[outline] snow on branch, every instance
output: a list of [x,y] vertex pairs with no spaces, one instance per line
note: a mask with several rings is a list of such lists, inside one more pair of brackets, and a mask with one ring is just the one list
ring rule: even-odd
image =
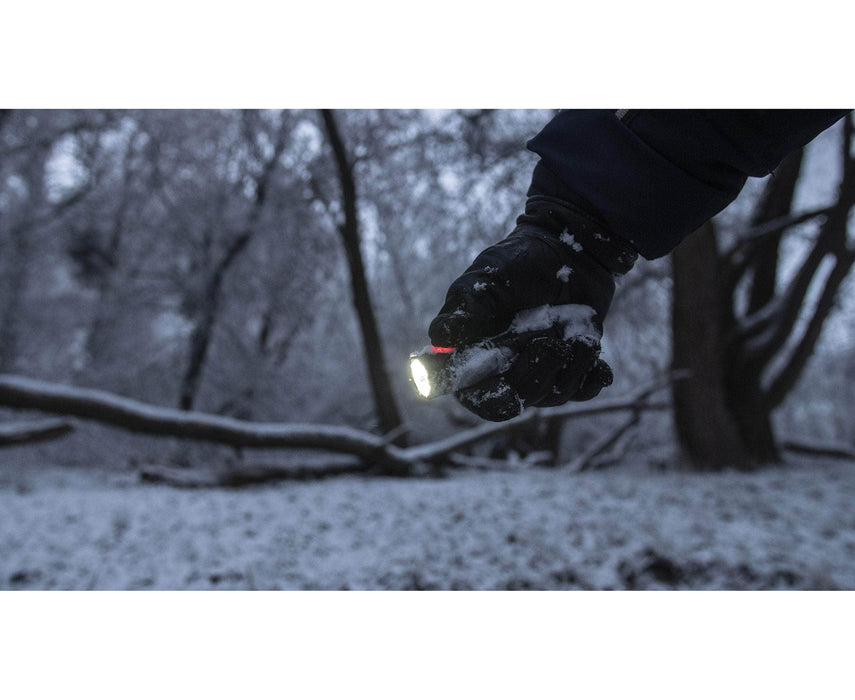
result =
[[[193,411],[185,411],[155,406],[104,391],[79,388],[12,375],[0,375],[0,406],[33,410],[88,419],[133,432],[205,441],[237,447],[266,448],[310,448],[359,457],[360,466],[347,465],[346,471],[364,470],[376,466],[386,473],[408,474],[419,464],[434,463],[480,441],[540,420],[566,419],[625,411],[636,412],[667,409],[669,404],[648,402],[649,396],[669,385],[676,375],[672,374],[645,385],[628,396],[544,409],[533,409],[510,421],[482,425],[444,439],[404,449],[393,444],[396,434],[381,436],[349,427],[314,424],[257,423]],[[287,472],[273,474],[268,471],[258,480],[288,478]],[[55,422],[51,424],[57,431],[61,423]],[[242,481],[231,474],[229,480]]]
[[207,441],[238,447],[271,448],[320,448],[329,451],[355,455],[368,460],[383,457],[395,461],[388,452],[384,437],[343,426],[300,424],[255,423],[226,417],[154,406],[104,391],[78,388],[11,375],[0,375],[0,405],[13,408],[38,410],[61,415],[71,415],[92,420],[134,432]]

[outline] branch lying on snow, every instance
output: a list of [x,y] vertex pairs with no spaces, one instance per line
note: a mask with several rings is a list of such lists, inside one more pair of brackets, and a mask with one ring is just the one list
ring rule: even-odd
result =
[[[408,448],[400,448],[392,444],[393,436],[380,436],[349,427],[324,425],[256,423],[198,412],[158,407],[103,391],[77,388],[10,375],[0,375],[0,406],[23,409],[31,409],[89,419],[133,432],[206,441],[237,447],[264,448],[310,448],[356,456],[361,462],[348,468],[353,472],[379,468],[384,473],[407,474],[418,464],[434,463],[466,447],[503,432],[512,431],[539,420],[565,419],[631,410],[636,412],[668,409],[668,404],[647,402],[648,397],[669,385],[675,375],[659,379],[624,397],[529,411],[514,419],[501,423],[482,425],[441,440]],[[286,470],[271,478],[289,478]]]
[[148,465],[142,468],[140,476],[143,481],[151,483],[160,483],[185,488],[204,488],[217,487],[234,488],[283,481],[301,481],[320,480],[341,475],[364,473],[367,467],[361,462],[346,463],[305,467],[288,467],[272,465],[251,465],[220,470],[185,469],[160,465]]
[[588,471],[596,468],[594,460],[613,446],[623,437],[626,432],[638,424],[641,416],[641,411],[636,409],[632,413],[630,419],[599,440],[590,445],[588,449],[584,451],[570,462],[563,467],[569,471],[578,472]]
[[74,427],[70,422],[59,419],[30,422],[0,423],[0,446],[47,441],[63,437],[73,431]]
[[783,450],[800,454],[850,460],[855,460],[855,450],[845,445],[825,444],[821,444],[791,441],[786,441],[781,444]]
[[256,423],[198,412],[158,407],[103,391],[77,388],[10,375],[0,375],[0,405],[14,408],[33,409],[57,414],[78,416],[134,432],[207,441],[237,447],[264,448],[318,448],[333,452],[355,455],[369,462],[378,461],[391,466],[407,466],[399,461],[384,437],[351,428],[325,425]]

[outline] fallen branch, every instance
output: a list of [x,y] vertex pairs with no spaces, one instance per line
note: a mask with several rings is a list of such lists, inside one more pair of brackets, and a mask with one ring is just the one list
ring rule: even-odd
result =
[[197,412],[158,407],[103,391],[77,388],[10,375],[0,375],[0,405],[14,408],[31,409],[89,419],[133,432],[206,441],[237,447],[258,448],[316,448],[338,453],[351,454],[370,462],[381,462],[392,468],[407,467],[384,437],[343,426],[257,423]]
[[631,410],[645,411],[670,409],[670,404],[666,403],[649,404],[646,399],[656,392],[669,386],[672,380],[680,378],[672,374],[649,383],[627,397],[592,401],[586,404],[572,403],[557,407],[541,409],[530,409],[516,418],[500,423],[489,423],[477,427],[425,445],[415,446],[402,451],[407,460],[429,462],[503,432],[516,430],[526,425],[541,420],[565,419]]
[[[420,465],[433,464],[453,453],[501,433],[515,430],[539,420],[555,420],[626,411],[638,412],[669,409],[669,403],[648,403],[648,397],[669,385],[675,375],[659,379],[624,397],[529,411],[510,421],[482,425],[441,440],[408,448],[401,448],[391,443],[398,434],[382,436],[349,427],[311,424],[257,423],[193,411],[184,411],[154,406],[104,391],[78,388],[11,375],[0,375],[0,406],[36,410],[88,419],[132,432],[205,441],[237,447],[258,448],[311,448],[358,457],[362,461],[353,470],[399,475],[410,474]],[[188,478],[175,476],[175,482]]]
[[0,447],[9,445],[47,441],[63,437],[73,431],[74,427],[70,422],[63,420],[46,420],[33,422],[0,423]]
[[594,443],[586,450],[563,467],[569,471],[580,472],[592,470],[595,464],[594,460],[613,446],[623,437],[626,432],[638,424],[641,414],[640,410],[634,410],[629,420],[623,423],[610,433]]
[[143,482],[154,483],[160,483],[181,488],[213,488],[221,485],[219,472],[214,470],[188,469],[158,465],[146,465],[140,472],[140,478]]
[[360,462],[310,467],[290,467],[271,465],[252,465],[220,470],[185,469],[161,465],[146,465],[140,472],[141,481],[151,483],[159,483],[184,488],[233,488],[286,481],[311,481],[349,474],[364,474],[369,467]]
[[782,449],[786,451],[802,454],[840,459],[855,460],[855,450],[845,445],[821,444],[792,441],[786,441],[781,444]]

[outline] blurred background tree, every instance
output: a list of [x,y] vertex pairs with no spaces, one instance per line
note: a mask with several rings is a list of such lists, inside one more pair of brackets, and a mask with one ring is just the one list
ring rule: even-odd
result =
[[855,197],[855,163],[852,152],[853,125],[850,116],[838,124],[838,175],[833,202],[812,210],[799,210],[794,200],[803,175],[804,151],[790,154],[762,190],[749,216],[725,231],[713,220],[673,251],[674,288],[672,325],[674,369],[689,369],[692,376],[674,385],[675,422],[680,445],[695,466],[719,468],[735,464],[748,467],[781,460],[780,446],[773,425],[773,411],[783,404],[803,375],[855,259],[855,250],[848,241],[847,230]]

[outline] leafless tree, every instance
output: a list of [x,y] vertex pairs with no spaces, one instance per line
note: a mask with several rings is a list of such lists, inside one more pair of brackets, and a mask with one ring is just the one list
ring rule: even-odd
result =
[[[673,368],[691,370],[691,377],[674,385],[674,403],[677,432],[684,451],[697,466],[718,468],[732,464],[746,466],[779,460],[780,454],[771,416],[797,384],[817,344],[824,325],[835,306],[835,298],[855,260],[855,248],[847,240],[847,226],[855,199],[855,160],[852,153],[853,122],[848,116],[841,126],[843,132],[839,156],[842,174],[835,203],[818,211],[793,212],[794,193],[802,168],[801,152],[787,158],[770,181],[751,218],[747,231],[721,253],[715,224],[711,222],[679,246],[673,255]],[[782,248],[786,237],[795,225],[813,219],[822,221],[794,275],[784,279]]]
[[202,372],[208,353],[221,302],[221,296],[225,277],[248,246],[256,233],[260,218],[267,200],[272,178],[287,141],[287,121],[283,118],[276,134],[270,155],[261,155],[260,170],[251,183],[250,207],[243,226],[224,242],[218,256],[209,269],[203,283],[198,314],[189,342],[188,361],[181,381],[179,393],[179,407],[185,410],[193,409],[198,391]]
[[328,139],[335,159],[342,200],[343,219],[337,224],[346,254],[350,274],[352,301],[358,317],[362,336],[365,360],[370,378],[375,407],[381,432],[390,433],[401,426],[401,418],[385,366],[385,357],[372,303],[360,245],[356,184],[353,171],[353,164],[347,152],[336,118],[331,110],[322,110],[321,114]]

